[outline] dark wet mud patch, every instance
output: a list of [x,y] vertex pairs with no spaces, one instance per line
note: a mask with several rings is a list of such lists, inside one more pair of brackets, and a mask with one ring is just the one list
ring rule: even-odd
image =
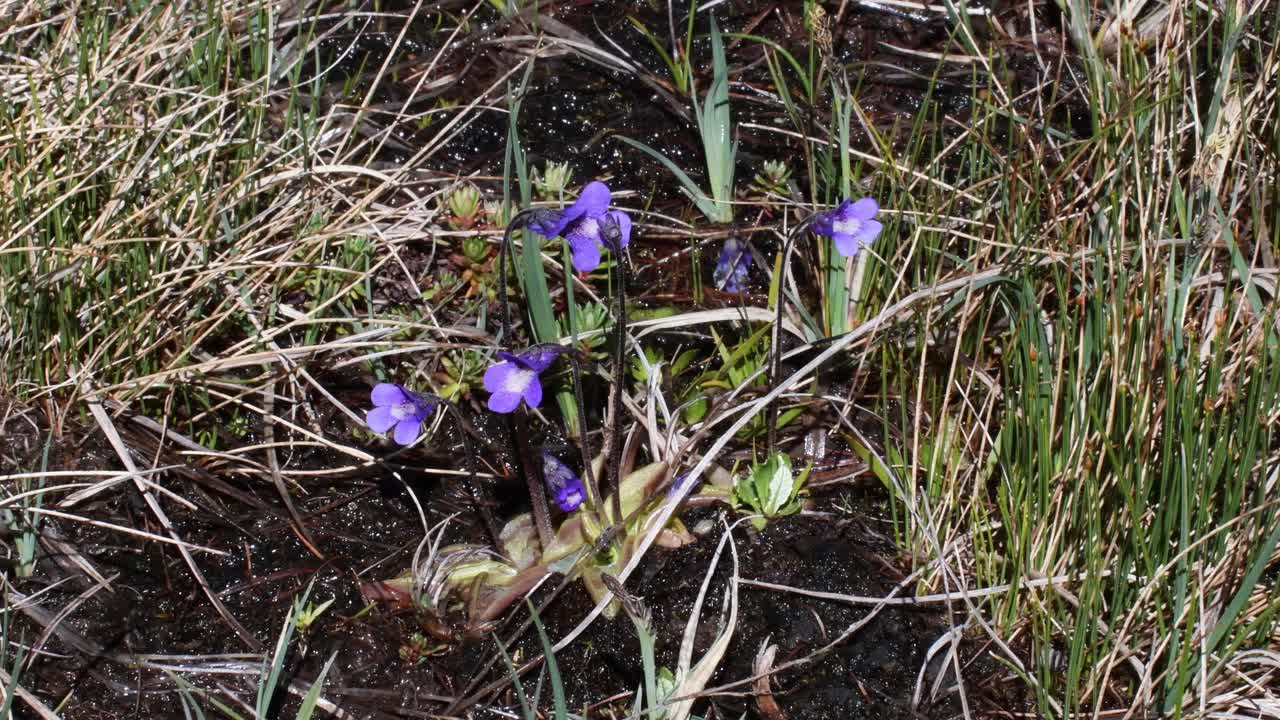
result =
[[[327,558],[312,556],[280,513],[214,504],[192,512],[165,505],[184,541],[225,551],[224,557],[196,554],[205,579],[230,612],[269,653],[294,601],[310,585],[312,602],[335,601],[307,632],[296,635],[287,657],[283,682],[305,692],[330,656],[336,654],[324,694],[354,718],[427,717],[463,695],[479,669],[496,655],[490,634],[467,637],[457,614],[442,619],[365,600],[359,583],[395,577],[409,565],[423,525],[404,485],[381,477],[362,477],[313,486],[295,501]],[[165,718],[183,716],[174,679],[155,666],[164,666],[225,702],[228,692],[252,704],[260,666],[196,584],[178,553],[170,546],[79,523],[56,522],[48,527],[112,581],[112,589],[86,593],[93,584],[50,556],[40,559],[38,575],[18,587],[51,614],[72,607],[60,625],[75,636],[52,635],[22,682],[28,688],[71,719],[131,716]],[[759,533],[741,526],[735,531],[740,577],[824,592],[883,597],[903,578],[902,553],[889,540],[878,491],[856,489],[837,502],[829,495],[817,499],[817,507],[841,513],[796,516],[776,522]],[[946,629],[939,609],[890,607],[824,656],[772,679],[774,698],[790,718],[913,718],[911,700],[925,651]],[[756,652],[766,639],[779,647],[775,665],[807,656],[867,615],[870,608],[743,586],[733,641],[710,687],[750,678]],[[723,527],[718,508],[684,512],[684,521],[702,534],[696,542],[679,550],[651,550],[629,587],[652,610],[659,666],[674,667],[687,620]],[[624,706],[643,679],[633,626],[624,616],[599,620],[558,658],[572,708],[594,707],[593,718]],[[88,518],[158,532],[133,490],[125,486],[78,510]],[[563,637],[592,609],[591,599],[573,582],[548,605],[543,618],[553,639]],[[468,505],[458,485],[424,478],[409,478],[431,525]],[[695,661],[713,641],[731,565],[727,550],[716,570],[695,642]],[[739,686],[696,704],[699,715],[714,706],[717,717],[757,716],[749,686]],[[452,524],[446,542],[480,541],[479,524],[467,513]],[[517,704],[508,690],[474,708],[479,717],[497,717]],[[15,636],[30,644],[47,625],[20,614]],[[542,648],[529,632],[510,648],[520,659],[539,657]],[[282,690],[275,701],[282,717],[293,717],[299,697]],[[919,710],[927,718],[954,712],[952,695]],[[519,607],[496,630],[506,638],[527,613]],[[270,487],[248,486],[274,508]],[[506,676],[500,662],[483,679],[484,684]],[[992,681],[991,695],[1003,698],[1011,685]],[[88,639],[98,652],[86,652],[74,638]],[[557,577],[532,598],[543,601]]]
[[[801,667],[778,674],[771,684],[779,705],[792,718],[911,718],[911,697],[926,648],[946,630],[936,609],[888,608],[836,648]],[[888,593],[902,579],[894,564],[897,553],[870,520],[859,517],[797,516],[779,521],[759,533],[735,529],[740,577],[820,591],[879,597]],[[742,586],[738,619],[731,644],[709,688],[752,677],[755,654],[766,640],[778,646],[776,665],[811,654],[866,616],[871,608]],[[714,520],[720,513],[703,510],[686,518],[695,526],[699,517],[714,524],[698,542],[676,551],[653,551],[629,587],[653,613],[658,665],[675,668],[686,623],[714,553],[722,526]],[[643,684],[638,645],[631,622],[621,614],[612,620],[598,619],[582,637],[557,657],[571,707],[580,709],[606,698],[625,695]],[[694,663],[714,641],[721,606],[732,566],[727,548],[714,574],[695,641]],[[589,598],[574,586],[542,616],[553,639],[571,631],[592,606]],[[696,714],[704,715],[712,704],[718,717],[758,716],[747,684],[695,704]],[[542,654],[534,637],[521,642],[518,651],[531,658]],[[920,709],[928,716],[942,716],[952,711],[945,701],[939,707]],[[614,706],[617,711],[630,706],[629,696]]]
[[[687,96],[675,88],[663,60],[632,22],[640,22],[668,43],[666,7],[623,2],[545,5],[539,31],[621,58],[635,73],[588,59],[588,53],[557,48],[538,59],[524,93],[518,131],[532,166],[547,161],[570,162],[580,177],[620,177],[658,202],[654,208],[673,215],[687,215],[687,204],[667,170],[650,157],[623,146],[613,135],[633,137],[663,152],[701,183],[704,164]],[[974,65],[943,15],[854,6],[826,15],[828,41],[811,40],[801,4],[745,2],[724,5],[697,16],[691,57],[697,87],[705,89],[711,80],[707,34],[712,13],[725,33],[743,32],[765,37],[806,63],[813,45],[825,63],[811,106],[789,68],[786,91],[801,109],[807,134],[825,137],[831,124],[831,78],[844,73],[869,125],[898,149],[922,113],[933,115],[940,139],[967,127],[974,95],[989,81],[983,68]],[[482,7],[447,45],[436,14],[417,15],[398,46],[394,43],[404,19],[388,19],[381,30],[338,34],[325,44],[338,63],[329,82],[336,87],[352,77],[362,78],[385,64],[391,68],[374,91],[373,104],[399,110],[412,91],[417,106],[405,108],[415,120],[398,123],[392,134],[399,141],[383,147],[387,162],[402,163],[419,149],[441,142],[432,159],[464,173],[501,174],[508,117],[503,113],[480,111],[442,136],[454,115],[528,57],[535,44],[516,39],[535,31],[521,21],[504,18],[490,7]],[[739,143],[738,176],[744,185],[765,159],[799,158],[803,150],[798,139],[750,125],[795,130],[765,62],[766,47],[751,40],[729,37],[727,42],[735,136]],[[978,43],[999,44],[1008,62],[995,70],[1011,95],[1035,102],[1034,54],[1026,42],[991,28],[1028,25],[1027,6],[997,0],[976,9],[970,20]],[[1087,111],[1075,93],[1058,87],[1042,100],[1065,126],[1087,121]],[[1059,20],[1051,10],[1035,8],[1042,42],[1056,44]],[[860,149],[875,145],[862,123],[853,124],[851,142]],[[795,188],[810,187],[806,163],[796,162]],[[438,82],[425,92],[419,87],[421,71],[430,66]],[[434,102],[441,105],[429,123],[417,116]],[[391,9],[407,13],[414,5],[391,3]]]
[[[438,681],[433,664],[404,662],[399,650],[414,633],[426,631],[418,616],[367,606],[359,591],[359,580],[390,578],[405,570],[423,533],[422,522],[405,488],[375,477],[312,488],[295,502],[326,557],[316,558],[291,529],[283,514],[220,506],[190,512],[165,504],[182,540],[223,552],[222,557],[196,552],[197,563],[214,594],[268,653],[274,645],[295,598],[310,585],[312,603],[335,602],[290,649],[285,675],[305,689],[330,653],[340,653],[327,683],[338,702],[345,686],[355,698],[365,693],[392,707],[432,707],[428,698],[449,690],[449,682]],[[92,584],[48,554],[39,560],[37,576],[17,586],[51,614],[76,606],[59,624],[71,637],[54,634],[29,672],[23,675],[24,686],[54,706],[67,697],[63,718],[123,717],[111,711],[127,705],[138,717],[182,717],[175,682],[162,671],[133,661],[153,655],[151,664],[170,667],[198,687],[217,693],[219,684],[251,702],[260,664],[243,656],[252,650],[219,615],[173,547],[81,523],[58,522],[50,529],[111,581],[112,587],[78,599]],[[131,488],[122,485],[114,495],[76,510],[85,518],[161,533]],[[410,481],[423,500],[429,523],[438,522],[464,502],[454,483],[441,483],[437,477],[432,488],[416,479]],[[15,635],[31,643],[48,625],[20,615]],[[452,525],[451,541],[475,540],[469,515]],[[270,487],[257,487],[257,492],[271,502]],[[79,639],[87,640],[93,650],[87,653]],[[432,649],[448,645],[433,640]]]

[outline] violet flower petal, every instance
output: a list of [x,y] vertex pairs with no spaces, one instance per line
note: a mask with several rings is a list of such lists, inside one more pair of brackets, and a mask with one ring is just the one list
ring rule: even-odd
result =
[[601,255],[600,248],[597,242],[583,234],[571,233],[566,239],[570,246],[574,268],[580,272],[591,272],[599,266]]
[[483,376],[483,382],[485,389],[492,393],[500,392],[504,391],[506,380],[509,374],[518,368],[514,357],[512,357],[504,362],[498,363],[487,368]]
[[584,495],[583,491],[577,488],[572,488],[566,487],[556,494],[556,502],[559,508],[565,512],[572,512],[578,509],[581,505],[584,499]]
[[489,409],[497,413],[506,414],[514,411],[518,406],[522,397],[521,394],[504,392],[496,392],[490,395],[488,402]]
[[528,406],[532,408],[539,406],[541,402],[543,393],[541,384],[539,378],[535,375],[528,384],[523,393],[523,397]]
[[546,214],[530,223],[529,227],[539,234],[549,239],[565,233],[566,229],[583,218],[597,218],[603,215],[608,207],[611,197],[608,187],[603,182],[593,181],[584,188],[575,202],[556,216]]
[[394,441],[401,446],[407,446],[413,443],[418,436],[422,425],[422,420],[417,418],[407,418],[398,422],[395,427],[394,437]]
[[552,493],[558,507],[565,512],[572,512],[580,506],[585,498],[585,487],[580,479],[572,470],[553,455],[544,450],[542,454],[544,479]]
[[730,238],[725,241],[713,273],[713,281],[717,288],[730,293],[737,293],[742,291],[742,284],[745,280],[752,262],[752,258],[745,244],[735,238]]
[[878,204],[875,199],[868,197],[864,197],[852,203],[846,217],[863,221],[872,219],[878,213]]
[[599,181],[593,181],[585,186],[571,209],[580,209],[579,216],[598,217],[606,212],[611,201],[611,194],[607,185]]
[[881,232],[883,227],[881,222],[874,220],[866,220],[860,226],[858,230],[854,235],[861,246],[866,246],[871,244]]
[[376,406],[388,406],[397,404],[405,401],[405,391],[401,386],[390,383],[379,383],[373,389],[371,393],[371,401]]
[[391,406],[385,405],[373,409],[367,412],[366,419],[366,423],[370,429],[377,433],[381,434],[386,432],[399,421],[393,416]]
[[510,413],[517,407],[529,384],[537,379],[537,372],[514,362],[504,362],[487,368],[483,378],[484,386],[491,394],[488,404],[491,410],[501,413]]
[[675,477],[672,484],[668,490],[667,496],[684,495],[688,490],[688,494],[692,494],[702,482],[703,477],[699,476],[696,483],[692,482],[692,478],[690,473],[684,473]]
[[837,250],[843,257],[852,257],[856,255],[861,246],[855,236],[849,233],[835,232],[832,237]]

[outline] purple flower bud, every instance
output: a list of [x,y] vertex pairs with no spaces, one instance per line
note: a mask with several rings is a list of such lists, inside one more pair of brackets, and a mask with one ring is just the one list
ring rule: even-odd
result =
[[839,253],[846,257],[853,257],[863,247],[870,245],[882,230],[882,223],[873,219],[878,212],[878,203],[868,196],[855,201],[847,198],[836,208],[821,214],[814,222],[812,226],[814,232],[832,238]]
[[600,264],[601,247],[617,252],[629,244],[631,221],[627,214],[619,210],[610,211],[611,192],[603,182],[595,181],[587,185],[573,205],[559,212],[540,212],[529,225],[533,231],[549,239],[558,236],[564,237],[570,248],[574,266],[579,272],[590,272]]
[[367,413],[367,425],[375,432],[382,434],[394,428],[393,438],[396,443],[403,446],[411,445],[418,436],[423,422],[436,408],[437,402],[419,395],[398,384],[381,383],[372,388],[371,399],[375,407]]
[[544,450],[542,454],[544,478],[555,499],[557,505],[563,512],[573,512],[582,504],[586,496],[585,487],[581,479],[571,470],[554,456]]
[[[692,479],[689,473],[684,473],[675,477],[672,484],[668,490],[668,497],[685,493],[687,488],[691,494],[696,489],[696,485],[692,483]],[[697,485],[701,485],[701,478],[699,478]]]
[[745,243],[735,238],[731,237],[725,241],[714,271],[713,278],[716,288],[731,293],[737,293],[742,292],[744,283],[752,263],[752,257]]
[[501,413],[509,413],[515,410],[522,398],[530,407],[539,407],[543,394],[540,376],[554,361],[559,355],[569,351],[564,345],[544,344],[531,347],[520,353],[498,352],[497,357],[503,361],[488,368],[483,377],[485,387],[491,394],[488,405],[491,410]]

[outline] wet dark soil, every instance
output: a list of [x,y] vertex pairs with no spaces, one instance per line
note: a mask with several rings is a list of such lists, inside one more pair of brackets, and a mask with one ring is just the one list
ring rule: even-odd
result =
[[[617,178],[676,215],[687,215],[687,205],[668,170],[647,155],[628,149],[616,136],[638,139],[666,154],[697,181],[703,180],[704,159],[688,98],[675,87],[663,59],[633,23],[640,23],[669,46],[666,4],[597,0],[546,4],[538,18],[509,19],[487,6],[472,15],[468,32],[446,44],[446,34],[435,31],[437,15],[429,12],[412,25],[391,65],[405,74],[405,82],[378,85],[374,101],[399,109],[420,71],[432,65],[436,77],[454,79],[439,89],[416,95],[425,102],[441,99],[464,106],[517,66],[532,48],[530,22],[551,37],[586,45],[596,54],[563,51],[537,61],[523,93],[519,130],[532,168],[546,161],[569,162],[578,177]],[[974,94],[989,82],[987,68],[974,65],[943,12],[922,13],[879,4],[839,3],[827,7],[818,44],[813,104],[800,90],[801,82],[787,65],[787,92],[802,113],[803,133],[823,139],[831,138],[831,94],[849,92],[866,116],[850,128],[853,147],[872,146],[871,129],[903,151],[908,138],[934,133],[942,141],[966,126]],[[1043,88],[1037,63],[1048,57],[1070,63],[1056,5],[992,0],[967,6],[976,42],[999,49],[1003,65],[991,69],[1012,97],[1023,97],[1027,109],[1038,103],[1063,128],[1088,126],[1089,114],[1067,71],[1053,88]],[[800,139],[745,124],[796,131],[765,62],[766,47],[745,38],[726,38],[739,176],[745,184],[767,159],[792,159],[796,194],[811,187]],[[708,30],[713,14],[723,32],[765,37],[807,65],[812,42],[802,3],[739,0],[697,15],[692,52],[696,87],[707,88],[711,74]],[[508,117],[504,112],[480,112],[438,149],[435,166],[456,168],[458,174],[501,175]],[[399,26],[336,32],[323,44],[330,56],[317,61],[325,68],[337,60],[338,73],[355,74],[383,62],[401,34]],[[395,133],[401,142],[387,150],[386,162],[403,162],[413,149],[431,145],[446,122],[438,121],[422,127],[407,124]],[[616,55],[635,72],[619,69],[616,63],[590,59],[602,55]],[[678,36],[687,16],[677,12]],[[406,12],[414,3],[389,4]],[[847,90],[832,80],[847,76]],[[993,128],[996,143],[1007,128]],[[501,103],[506,90],[489,97]],[[941,55],[960,59],[939,63]],[[1038,29],[1032,44],[1030,27]]]
[[[444,639],[423,617],[384,605],[365,605],[358,582],[393,577],[408,565],[413,546],[422,538],[421,522],[407,494],[373,478],[313,488],[301,508],[326,558],[316,559],[279,518],[228,507],[205,507],[194,513],[168,508],[183,539],[227,554],[220,557],[196,554],[211,589],[263,647],[271,647],[295,598],[310,585],[312,601],[335,601],[290,652],[286,677],[306,687],[330,654],[337,653],[325,694],[354,717],[412,717],[441,710],[440,699],[461,695],[475,668],[495,652],[489,639]],[[171,665],[196,686],[251,692],[256,675],[215,675],[216,670],[257,671],[252,661],[218,659],[214,655],[252,651],[215,612],[173,547],[82,524],[58,522],[48,528],[111,580],[111,588],[89,593],[92,584],[46,555],[36,576],[16,586],[49,614],[71,608],[24,678],[24,685],[53,706],[65,699],[64,718],[121,717],[122,706],[136,717],[182,717],[173,681],[160,671],[135,667],[140,656],[191,656],[180,660],[152,658],[152,664]],[[944,632],[941,616],[930,610],[887,609],[850,639],[802,668],[780,674],[772,684],[776,702],[794,718],[914,717],[910,701],[925,648]],[[836,516],[796,516],[773,524],[761,532],[737,530],[741,577],[821,591],[881,597],[900,580],[900,556],[866,498],[863,509]],[[712,686],[751,677],[753,657],[766,638],[778,646],[778,664],[813,653],[867,613],[867,608],[744,586],[734,639]],[[685,515],[691,527],[703,519],[717,528],[689,547],[651,553],[632,588],[653,612],[659,664],[673,668],[687,618],[719,537],[718,512],[704,509]],[[633,626],[623,617],[599,621],[558,658],[572,706],[579,708],[633,691],[642,681]],[[86,517],[157,531],[125,487],[111,497],[79,508]],[[589,597],[575,583],[551,603],[543,618],[554,638],[572,629],[592,606]],[[717,568],[695,648],[695,660],[710,644],[730,570],[727,553]],[[746,686],[708,700],[722,718],[756,712]],[[457,504],[444,485],[423,492],[430,523]],[[31,642],[42,633],[42,623],[21,616],[14,636]],[[403,655],[416,632],[429,640],[430,655],[421,660]],[[536,657],[540,646],[528,635],[514,649],[525,657]],[[100,647],[101,658],[88,657],[77,637]],[[485,705],[499,707],[515,701],[504,692]],[[296,704],[281,693],[281,708]]]
[[[926,649],[942,632],[939,615],[930,611],[894,610],[886,611],[831,652],[815,657],[806,666],[778,674],[771,683],[775,701],[788,716],[799,718],[916,718],[911,707],[912,690]],[[736,533],[740,577],[811,590],[882,597],[901,579],[888,557],[896,557],[896,551],[884,538],[879,523],[865,516],[839,518],[802,516],[781,520],[760,533],[739,529]],[[778,645],[775,665],[811,656],[869,613],[869,608],[744,586],[733,639],[710,688],[754,676],[753,661],[764,642]],[[645,566],[637,591],[653,614],[659,664],[674,668],[692,604],[708,570],[722,526],[694,545],[659,555]],[[594,633],[596,637],[565,653],[564,666],[571,669],[569,691],[581,702],[596,701],[602,696],[589,690],[594,686],[637,687],[643,679],[633,661],[639,650],[630,622],[620,617]],[[713,642],[732,565],[727,549],[714,575],[693,649],[695,663]],[[750,685],[739,685],[707,701],[718,717],[758,716]],[[567,602],[568,617],[552,619],[552,627],[563,624],[568,628],[578,615]]]

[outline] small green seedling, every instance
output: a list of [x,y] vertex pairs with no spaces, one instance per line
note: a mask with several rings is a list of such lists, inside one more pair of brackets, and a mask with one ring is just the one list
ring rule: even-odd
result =
[[758,530],[763,528],[768,520],[794,514],[801,508],[800,492],[812,468],[810,463],[798,476],[794,476],[789,457],[781,452],[775,452],[764,464],[754,464],[750,472],[735,483],[732,501],[735,507],[748,509],[753,513],[761,516],[751,521]]
[[399,648],[399,654],[402,660],[412,665],[422,665],[428,658],[442,655],[447,651],[447,647],[433,642],[424,634],[416,632],[411,635],[408,641]]
[[332,598],[318,605],[309,601],[304,604],[297,602],[295,604],[295,625],[299,633],[306,634],[314,623],[333,603],[334,599]]
[[462,244],[463,255],[471,264],[478,265],[484,263],[488,258],[490,249],[487,240],[481,235],[474,235],[463,239]]
[[485,359],[481,354],[471,350],[454,350],[446,353],[441,357],[442,372],[446,381],[440,391],[440,396],[451,402],[457,402],[460,397],[470,394],[473,388],[482,387],[482,376],[486,366]]
[[750,190],[755,194],[760,196],[779,195],[786,196],[788,183],[791,175],[791,170],[786,164],[780,161],[766,160],[763,164],[762,169],[756,173],[751,183]]

